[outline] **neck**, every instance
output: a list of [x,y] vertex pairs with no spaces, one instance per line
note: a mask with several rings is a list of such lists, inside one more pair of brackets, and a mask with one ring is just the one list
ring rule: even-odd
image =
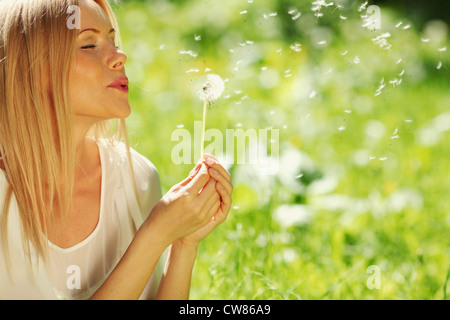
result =
[[96,167],[98,163],[98,159],[97,154],[98,149],[96,148],[95,141],[91,138],[86,137],[87,133],[92,125],[81,125],[80,123],[76,123],[74,132],[75,138],[74,142],[75,144],[75,178],[88,176],[91,170]]

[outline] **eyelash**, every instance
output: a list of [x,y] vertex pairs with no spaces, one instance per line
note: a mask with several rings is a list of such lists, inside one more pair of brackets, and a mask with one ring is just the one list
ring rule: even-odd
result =
[[[80,48],[83,49],[95,48],[98,46],[92,45],[87,45],[89,46],[84,46]],[[117,46],[114,47],[117,49],[119,49],[119,47]]]
[[94,48],[97,46],[93,45],[90,45],[86,46],[80,48],[82,49]]

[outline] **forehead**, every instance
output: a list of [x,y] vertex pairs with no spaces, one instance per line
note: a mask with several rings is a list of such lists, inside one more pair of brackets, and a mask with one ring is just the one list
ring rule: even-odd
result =
[[112,26],[107,16],[103,10],[95,1],[91,0],[80,0],[81,21],[81,25],[82,29],[91,27],[108,28]]

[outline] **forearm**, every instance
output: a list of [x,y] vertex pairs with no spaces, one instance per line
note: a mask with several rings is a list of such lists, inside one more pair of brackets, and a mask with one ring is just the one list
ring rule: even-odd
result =
[[161,281],[156,297],[156,299],[163,300],[185,300],[189,299],[189,295],[192,271],[195,261],[197,253],[197,247],[184,245],[179,241],[177,241],[172,244],[167,266]]
[[153,236],[151,231],[145,229],[149,227],[143,225],[139,230],[125,253],[117,265],[106,280],[90,299],[101,299],[112,300],[116,299],[125,300],[137,300],[140,296],[152,274],[161,255],[166,247],[163,243],[155,241],[154,237],[150,239],[150,236]]

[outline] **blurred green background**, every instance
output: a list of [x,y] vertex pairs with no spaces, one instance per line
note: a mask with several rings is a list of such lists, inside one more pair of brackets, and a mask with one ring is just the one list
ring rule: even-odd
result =
[[[448,299],[450,206],[447,199],[450,192],[450,121],[448,5],[440,2],[381,1],[365,5],[363,1],[240,0],[139,1],[125,0],[112,4],[119,22],[124,51],[129,55],[126,68],[130,83],[130,101],[133,111],[127,122],[131,146],[151,160],[158,168],[164,193],[173,185],[184,179],[199,157],[192,154],[192,164],[174,164],[171,151],[179,143],[171,140],[172,133],[181,128],[189,131],[194,141],[194,121],[202,120],[202,103],[197,95],[207,73],[217,73],[227,82],[223,96],[208,108],[206,127],[218,129],[225,134],[226,129],[279,129],[279,169],[276,175],[263,175],[257,165],[226,164],[233,177],[233,207],[226,222],[201,243],[193,274],[191,294],[192,299]],[[364,26],[368,7],[374,4],[380,9],[380,29],[371,30]],[[375,276],[380,287],[373,288]]]

